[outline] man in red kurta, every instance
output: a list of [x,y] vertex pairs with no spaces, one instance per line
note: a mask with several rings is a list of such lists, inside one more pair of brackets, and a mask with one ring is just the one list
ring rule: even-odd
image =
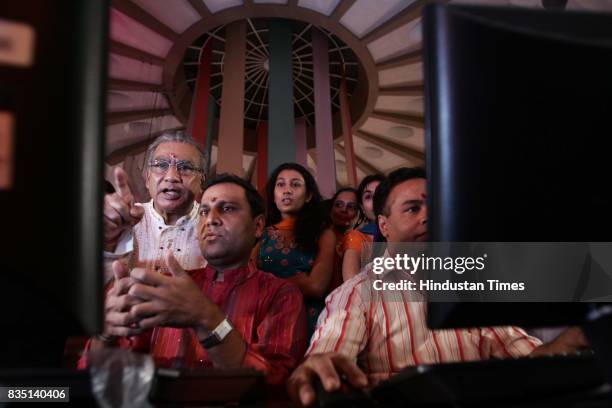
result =
[[[248,262],[251,248],[264,229],[263,201],[251,185],[234,175],[221,175],[206,184],[200,207],[199,235],[201,251],[209,263],[205,269],[184,272],[169,249],[165,259],[171,277],[137,267],[128,273],[119,261],[113,265],[115,280],[106,297],[104,334],[89,341],[86,349],[117,346],[150,353],[159,367],[226,367],[250,366],[265,372],[268,383],[281,384],[303,356],[307,340],[305,336],[305,311],[302,296],[296,287],[285,281],[258,270]],[[86,366],[86,357],[80,360],[80,367]]]

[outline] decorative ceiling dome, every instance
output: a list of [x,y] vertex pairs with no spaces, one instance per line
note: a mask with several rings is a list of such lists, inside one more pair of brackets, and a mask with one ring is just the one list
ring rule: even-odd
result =
[[[423,89],[423,67],[421,59],[421,10],[430,0],[172,0],[112,0],[110,35],[107,158],[108,165],[120,163],[128,156],[143,152],[150,140],[164,131],[188,128],[202,45],[209,41],[212,48],[212,61],[209,93],[217,107],[222,109],[222,100],[226,31],[229,24],[246,21],[245,81],[243,162],[245,175],[252,177],[258,154],[255,133],[256,125],[269,116],[269,102],[267,96],[270,74],[268,26],[271,19],[292,21],[293,114],[296,119],[303,119],[308,129],[307,165],[317,171],[314,131],[313,63],[311,38],[313,30],[320,30],[327,37],[335,161],[348,162],[340,117],[339,84],[344,72],[347,84],[352,142],[358,179],[367,174],[388,172],[405,165],[423,165],[425,160]],[[466,3],[538,8],[563,7],[568,10],[612,11],[612,2],[607,0],[446,0],[451,3]],[[348,184],[346,166],[336,166],[338,185]],[[215,166],[218,141],[214,136],[211,154]]]

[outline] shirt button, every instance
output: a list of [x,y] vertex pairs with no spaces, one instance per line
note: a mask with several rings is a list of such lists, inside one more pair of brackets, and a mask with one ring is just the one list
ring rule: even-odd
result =
[[157,228],[160,230],[163,228],[160,226]]
[[165,248],[162,246],[159,248],[162,250]]
[[176,250],[179,252],[182,250],[179,248]]

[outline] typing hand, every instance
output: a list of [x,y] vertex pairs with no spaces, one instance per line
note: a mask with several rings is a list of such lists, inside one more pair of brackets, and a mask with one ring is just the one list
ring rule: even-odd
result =
[[329,352],[330,353],[313,354],[307,357],[305,361],[299,366],[295,370],[288,380],[287,387],[289,394],[293,401],[304,406],[309,406],[314,404],[316,399],[316,395],[314,387],[314,382],[318,378],[321,382],[325,391],[330,392],[340,389],[341,385],[340,375],[345,376],[350,384],[357,388],[365,388],[368,384],[367,377],[351,359],[339,353]]
[[118,190],[114,193],[105,195],[104,200],[104,246],[106,250],[111,252],[115,250],[118,240],[122,232],[126,229],[131,228],[140,221],[144,213],[144,209],[140,206],[134,205],[134,198],[127,182],[127,176],[123,168],[117,167],[114,172],[115,184]]
[[582,330],[578,327],[573,326],[565,330],[553,340],[536,348],[531,354],[533,356],[549,355],[569,353],[574,353],[589,347],[589,344]]

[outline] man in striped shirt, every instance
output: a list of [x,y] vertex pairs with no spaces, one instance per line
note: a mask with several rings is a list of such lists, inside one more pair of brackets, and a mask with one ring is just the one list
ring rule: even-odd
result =
[[[410,291],[373,290],[373,282],[381,277],[372,273],[371,264],[362,273],[347,281],[328,296],[325,309],[320,317],[304,362],[290,377],[288,387],[293,399],[305,405],[313,404],[315,397],[311,382],[319,376],[325,389],[331,392],[340,386],[339,371],[356,387],[373,385],[408,366],[413,365],[523,356],[533,353],[539,354],[569,350],[586,343],[582,335],[563,336],[551,344],[543,345],[538,339],[528,336],[521,328],[509,327],[444,330],[430,330],[426,324],[426,302],[416,301]],[[427,240],[426,180],[424,170],[403,168],[392,172],[377,188],[374,198],[374,208],[381,232],[389,242],[418,242]]]

